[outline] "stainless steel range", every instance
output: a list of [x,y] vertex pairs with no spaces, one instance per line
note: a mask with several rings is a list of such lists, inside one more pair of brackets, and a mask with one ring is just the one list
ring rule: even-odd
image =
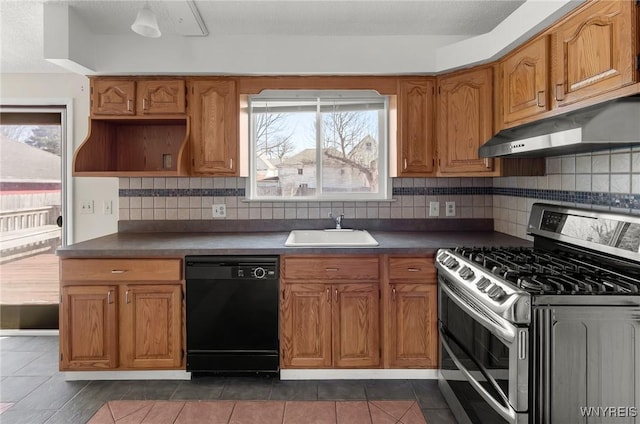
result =
[[436,257],[439,283],[439,325],[441,345],[441,389],[459,423],[542,423],[547,424],[600,423],[640,423],[640,217],[538,203],[533,205],[527,231],[534,236],[533,248],[492,248],[476,247],[439,250]]

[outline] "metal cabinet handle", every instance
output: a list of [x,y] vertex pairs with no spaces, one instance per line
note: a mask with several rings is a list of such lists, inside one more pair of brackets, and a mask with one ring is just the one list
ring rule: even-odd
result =
[[490,169],[491,169],[491,159],[489,158],[484,158],[484,164],[485,168]]
[[110,273],[115,274],[123,274],[127,272],[127,270],[119,270],[115,269],[110,271],[112,272]]
[[128,289],[125,293],[125,303],[128,304],[130,303],[129,292],[129,291]]
[[545,91],[538,91],[537,96],[537,106],[540,107],[545,107],[546,105]]
[[229,158],[230,166],[229,165],[230,169],[233,169],[233,159],[231,158],[230,160]]
[[133,100],[129,99],[127,101],[127,111],[132,111],[132,101]]
[[395,302],[396,300],[396,288],[394,288],[396,287],[392,288],[392,301]]
[[404,157],[403,162],[403,168],[405,171],[408,167],[408,164],[407,159],[408,158]]
[[339,268],[325,268],[325,271],[328,272],[335,272],[339,271]]
[[[565,99],[565,95],[563,87],[564,84],[562,83],[555,85],[555,98],[557,101],[561,101]],[[561,93],[561,96],[558,94]]]
[[330,295],[330,288],[328,288],[327,287],[326,292],[327,303],[330,303],[331,300]]
[[147,99],[145,98],[143,98],[143,110],[147,110]]
[[112,298],[111,290],[109,290],[107,294],[107,296],[108,304],[112,304],[113,303]]
[[406,269],[408,270],[406,271],[411,272],[417,272],[421,271],[421,268],[417,268],[411,267]]

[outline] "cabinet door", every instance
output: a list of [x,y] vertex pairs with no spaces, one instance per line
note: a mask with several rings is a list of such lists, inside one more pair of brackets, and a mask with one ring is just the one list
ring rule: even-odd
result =
[[390,283],[391,293],[387,310],[387,323],[389,327],[386,353],[388,357],[389,366],[393,368],[436,368],[438,339],[437,332],[437,284],[420,284]]
[[186,103],[185,82],[182,80],[142,80],[138,82],[138,100],[137,109],[142,114],[183,114],[186,110]]
[[62,301],[60,307],[60,345],[61,355],[60,370],[83,370],[116,368],[118,365],[117,286],[67,286],[62,288]]
[[98,79],[92,81],[91,92],[91,110],[93,115],[135,115],[135,81],[129,80],[122,80]]
[[502,107],[503,122],[507,124],[548,111],[547,91],[548,79],[548,60],[547,37],[541,37],[534,42],[521,49],[515,54],[501,63],[502,77],[503,101]]
[[325,368],[331,366],[331,285],[325,284],[283,284],[283,301],[281,309],[281,358],[282,368],[300,367],[305,368]]
[[165,284],[163,285],[126,285],[121,287],[121,319],[120,329],[122,366],[129,368],[180,368],[182,361],[182,297],[181,284]]
[[191,92],[192,98],[190,104],[192,119],[192,147],[193,169],[194,174],[215,175],[238,175],[238,113],[239,109],[236,91],[235,81],[219,80],[221,81],[192,81]]
[[398,176],[419,176],[432,175],[434,171],[435,156],[434,141],[434,113],[435,85],[433,80],[400,80],[399,85],[398,113],[399,117],[398,140]]
[[494,171],[493,159],[479,158],[477,149],[492,137],[492,126],[493,113],[492,94],[492,68],[485,68],[461,73],[448,77],[444,77],[439,80],[438,98],[438,128],[437,139],[439,172],[444,174],[453,173],[468,175],[483,175]]
[[355,283],[353,284],[335,284],[332,288],[334,300],[332,313],[333,317],[333,363],[335,367],[353,368],[358,367],[377,367],[380,362],[379,321],[379,284],[369,284]]
[[593,3],[561,25],[552,35],[553,47],[552,79],[554,86],[554,107],[567,105],[586,98],[615,89],[634,82],[634,46],[636,42],[633,21],[633,9],[637,5],[632,1],[602,1]]

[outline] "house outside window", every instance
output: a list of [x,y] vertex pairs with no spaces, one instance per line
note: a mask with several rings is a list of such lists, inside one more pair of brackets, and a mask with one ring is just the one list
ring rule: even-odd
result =
[[390,198],[388,178],[388,98],[371,91],[276,91],[272,90],[249,98],[251,162],[248,198],[252,200],[297,200],[302,201],[319,200],[384,200]]

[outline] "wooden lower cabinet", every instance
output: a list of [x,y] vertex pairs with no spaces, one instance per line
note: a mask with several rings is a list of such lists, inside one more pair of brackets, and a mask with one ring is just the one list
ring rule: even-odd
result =
[[130,368],[147,368],[151,369],[168,368],[179,368],[182,361],[182,293],[181,286],[177,284],[165,284],[163,285],[128,285],[120,288],[125,291],[124,297],[125,301],[121,303],[120,312],[121,319],[120,326],[120,351],[123,367]]
[[184,338],[182,266],[181,259],[74,259],[61,259],[60,269],[61,283],[60,327],[60,370],[66,371],[81,370],[184,369],[183,342]]
[[283,288],[283,302],[281,306],[281,341],[282,363],[283,367],[298,367],[307,368],[330,367],[332,363],[331,320],[331,284],[285,284]]
[[61,355],[60,370],[129,369],[179,369],[182,363],[182,286],[178,284],[137,285],[133,285],[87,286],[77,285],[62,287],[62,294],[60,338]]
[[297,256],[285,256],[281,258],[281,325],[281,368],[379,368],[381,360],[379,314],[379,256],[347,256],[301,255]]
[[285,284],[283,290],[284,301],[281,310],[282,321],[281,326],[282,362],[283,368],[366,368],[379,366],[380,360],[379,327],[379,289],[377,283],[313,284]]
[[117,286],[108,285],[98,286],[75,286],[63,287],[61,293],[60,318],[60,370],[101,369],[117,368],[118,364],[118,319]]
[[383,258],[385,271],[383,275],[383,304],[384,364],[384,368],[437,368],[438,364],[437,296],[437,275],[433,260],[431,256],[413,257],[392,257]]
[[378,367],[380,363],[379,322],[379,284],[355,283],[351,284],[334,284],[332,288],[334,297],[332,316],[333,320],[333,361],[335,366],[342,368],[371,367]]
[[391,295],[386,315],[388,319],[388,331],[389,339],[386,345],[387,349],[385,353],[389,368],[437,368],[437,285],[421,284],[391,283]]

